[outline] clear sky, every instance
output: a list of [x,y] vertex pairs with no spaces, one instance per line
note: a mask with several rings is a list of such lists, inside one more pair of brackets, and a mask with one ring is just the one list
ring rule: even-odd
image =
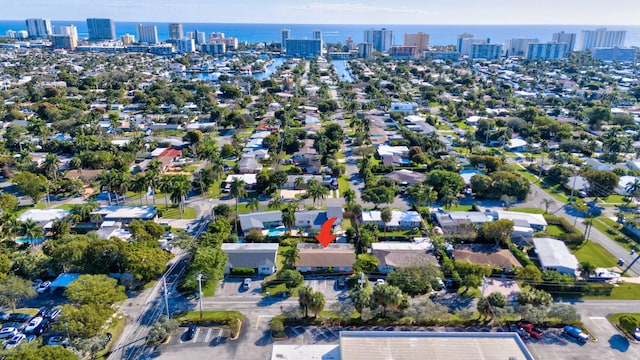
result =
[[20,20],[32,17],[41,17],[53,20],[82,20],[88,17],[105,17],[120,21],[135,21],[229,23],[263,23],[354,24],[555,24],[622,25],[640,25],[640,0],[457,0],[160,0],[2,0],[0,7],[0,20]]

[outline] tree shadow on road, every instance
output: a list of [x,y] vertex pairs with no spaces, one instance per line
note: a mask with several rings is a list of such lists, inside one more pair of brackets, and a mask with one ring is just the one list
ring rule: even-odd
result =
[[611,337],[608,342],[609,342],[611,348],[615,350],[617,350],[621,352],[626,352],[629,348],[630,345],[628,339],[619,334],[616,334]]
[[273,343],[274,342],[270,334],[270,330],[266,330],[263,332],[263,336],[258,339],[255,343],[256,346],[267,346]]

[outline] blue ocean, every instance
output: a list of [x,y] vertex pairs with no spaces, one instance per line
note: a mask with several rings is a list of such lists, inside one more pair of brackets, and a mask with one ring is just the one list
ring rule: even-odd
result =
[[[489,39],[491,43],[503,43],[510,38],[536,38],[542,41],[550,41],[553,33],[562,31],[580,34],[580,30],[592,30],[604,26],[600,25],[424,25],[351,25],[321,24],[286,24],[190,23],[182,23],[185,33],[191,31],[201,31],[206,33],[221,32],[227,37],[237,37],[240,42],[254,43],[261,42],[279,42],[281,29],[286,28],[291,29],[291,38],[311,38],[313,29],[322,31],[324,42],[345,44],[346,39],[350,37],[356,43],[362,42],[364,30],[370,28],[386,28],[394,31],[394,44],[403,44],[403,33],[411,33],[422,32],[430,34],[430,45],[452,45],[456,43],[457,35],[466,32],[476,37]],[[625,46],[640,46],[640,26],[605,26],[611,30],[627,30]],[[0,22],[0,35],[4,35],[7,30],[27,30],[24,20],[6,20]],[[79,37],[88,37],[86,21],[52,21],[52,25],[65,25],[74,24],[78,30]],[[116,22],[116,30],[118,37],[127,33],[136,35],[136,22]],[[147,25],[157,25],[159,40],[166,40],[168,36],[168,23],[162,22],[143,22]]]

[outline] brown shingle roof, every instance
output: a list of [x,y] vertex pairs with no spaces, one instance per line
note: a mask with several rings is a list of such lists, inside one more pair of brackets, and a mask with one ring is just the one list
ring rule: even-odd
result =
[[476,247],[465,247],[451,251],[455,257],[456,261],[466,261],[472,263],[479,264],[494,265],[504,267],[520,267],[521,265],[509,250],[505,249],[500,249],[484,247],[480,248]]

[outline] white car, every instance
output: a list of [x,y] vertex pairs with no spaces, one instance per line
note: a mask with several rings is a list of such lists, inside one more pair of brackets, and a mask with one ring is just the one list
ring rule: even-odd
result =
[[59,334],[55,334],[48,339],[47,344],[47,345],[52,346],[60,346],[67,347],[69,343],[69,339],[64,337],[63,336]]
[[38,316],[33,318],[25,328],[24,331],[26,333],[35,333],[42,322],[44,320],[43,317]]
[[385,285],[386,283],[384,279],[377,279],[375,284],[376,286],[379,285]]
[[22,334],[18,334],[14,336],[11,339],[5,343],[4,348],[5,349],[10,349],[18,346],[22,341],[26,339],[26,335]]
[[51,283],[50,281],[45,281],[41,283],[36,287],[36,292],[42,294],[46,292],[50,287]]
[[18,330],[14,327],[8,327],[0,329],[0,339],[7,338],[15,336],[18,332]]
[[634,337],[636,340],[640,340],[640,328],[636,328],[634,332]]

